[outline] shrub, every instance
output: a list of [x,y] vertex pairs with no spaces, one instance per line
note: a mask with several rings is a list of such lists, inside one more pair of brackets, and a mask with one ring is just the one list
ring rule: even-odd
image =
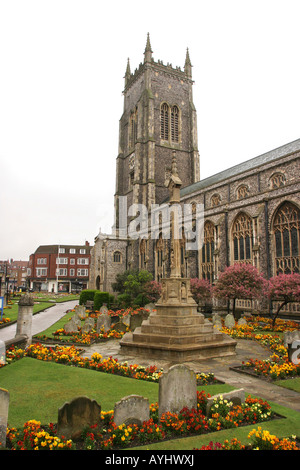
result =
[[98,290],[94,289],[86,289],[81,292],[79,302],[80,305],[85,305],[86,303],[86,301],[94,301],[94,297],[96,292],[100,292]]
[[99,310],[104,303],[109,307],[110,303],[110,296],[108,292],[106,292],[96,291],[94,297],[94,310]]

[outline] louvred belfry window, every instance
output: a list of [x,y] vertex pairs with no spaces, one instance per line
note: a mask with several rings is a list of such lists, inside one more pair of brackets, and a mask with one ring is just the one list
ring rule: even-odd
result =
[[276,275],[284,273],[282,274],[300,273],[300,210],[293,203],[285,202],[278,210],[275,216],[273,226],[273,230],[275,242],[275,271]]
[[168,140],[169,138],[169,106],[165,103],[163,103],[161,107],[161,138],[164,140]]
[[178,142],[179,140],[179,110],[177,106],[173,106],[171,110],[171,140],[174,142]]

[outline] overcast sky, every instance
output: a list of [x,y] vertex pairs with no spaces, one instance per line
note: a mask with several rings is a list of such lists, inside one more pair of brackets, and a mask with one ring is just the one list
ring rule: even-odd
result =
[[149,31],[154,60],[183,67],[188,46],[193,67],[194,101],[197,111],[201,179],[299,138],[300,28],[300,2],[289,0],[206,0],[154,0],[148,1],[116,0],[0,0],[0,259],[28,259],[40,244],[84,244],[87,239],[92,244],[101,226],[102,232],[110,232],[113,221],[113,199],[115,187],[115,164],[118,151],[119,120],[123,110],[124,78],[128,56],[132,73],[143,60],[147,35]]

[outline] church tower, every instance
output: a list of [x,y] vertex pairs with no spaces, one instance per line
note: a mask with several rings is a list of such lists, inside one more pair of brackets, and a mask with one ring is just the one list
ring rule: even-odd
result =
[[124,98],[124,107],[119,126],[119,147],[116,168],[115,214],[117,223],[118,219],[119,196],[126,196],[128,208],[133,203],[144,204],[149,210],[152,204],[161,204],[168,196],[168,190],[165,183],[169,180],[172,164],[172,151],[176,150],[178,172],[182,181],[182,188],[200,180],[197,128],[197,117],[192,95],[192,68],[188,49],[183,70],[179,67],[173,68],[171,64],[164,65],[161,60],[155,63],[148,33],[144,56],[144,60],[132,74],[129,59],[125,73]]

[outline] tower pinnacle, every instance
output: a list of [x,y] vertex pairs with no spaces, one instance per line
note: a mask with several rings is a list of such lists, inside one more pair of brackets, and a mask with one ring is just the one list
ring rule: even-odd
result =
[[186,56],[184,70],[187,76],[190,78],[192,77],[192,66],[189,55],[189,50],[187,47]]
[[145,50],[144,55],[145,56],[144,63],[151,62],[152,60],[152,52],[150,41],[150,36],[148,32],[147,35],[147,39],[146,46]]

